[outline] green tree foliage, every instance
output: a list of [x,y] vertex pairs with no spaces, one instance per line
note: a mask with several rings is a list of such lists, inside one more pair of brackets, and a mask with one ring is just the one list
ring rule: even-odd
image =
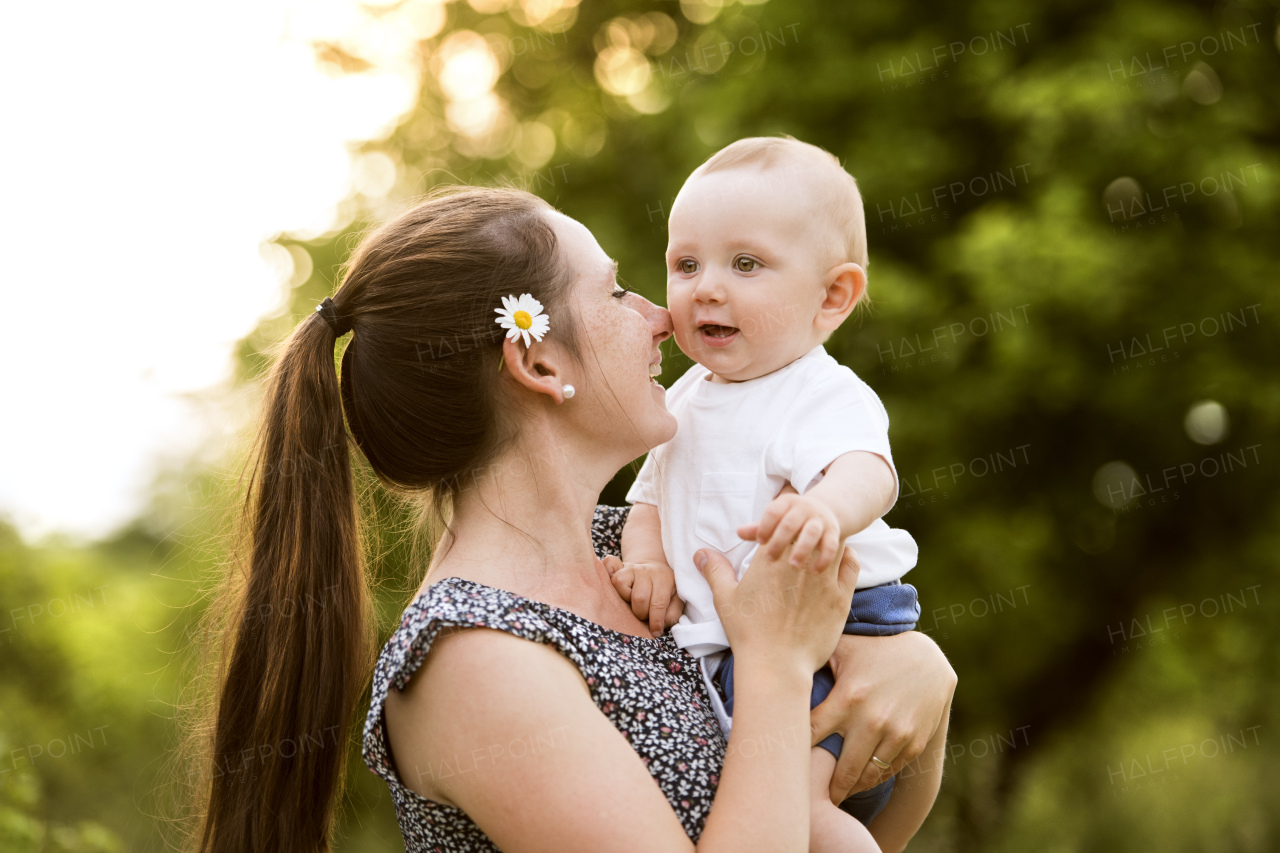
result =
[[149,840],[156,832],[147,820],[155,770],[167,741],[166,713],[154,691],[161,683],[153,676],[165,666],[161,643],[163,617],[151,595],[153,583],[143,566],[159,566],[153,542],[127,534],[91,550],[53,544],[34,551],[24,546],[10,527],[0,525],[0,649],[0,849],[7,851],[124,851],[134,839]]
[[[309,254],[315,270],[280,316],[268,319],[240,347],[242,381],[261,375],[272,346],[338,284],[341,266],[361,229],[435,186],[452,182],[527,186],[588,226],[642,294],[663,303],[665,217],[684,177],[717,148],[743,136],[788,133],[832,151],[860,181],[867,207],[872,307],[840,329],[827,348],[874,387],[888,406],[902,494],[889,519],[920,542],[921,627],[944,647],[960,675],[946,779],[938,806],[917,843],[920,850],[1266,850],[1280,840],[1277,573],[1279,515],[1274,441],[1280,421],[1280,353],[1270,292],[1280,254],[1277,232],[1277,10],[1261,2],[899,3],[585,2],[540,21],[535,3],[450,3],[443,25],[419,44],[425,70],[418,105],[387,138],[366,147],[399,168],[392,196],[353,194],[348,224],[324,238],[280,237]],[[48,719],[81,719],[72,693],[86,664],[48,634],[49,647],[20,646],[4,708],[55,708]],[[405,544],[411,514],[371,488],[365,501],[384,523],[376,559],[384,636],[423,571]],[[343,849],[400,849],[386,791],[354,757]],[[446,58],[482,38],[497,61],[498,122],[475,137]],[[4,825],[97,814],[50,763],[42,806],[11,793]],[[196,578],[221,546],[198,526],[179,538],[167,565]],[[358,74],[377,61],[346,44],[320,46],[322,59]],[[43,737],[34,711],[3,724],[9,745]],[[63,694],[35,699],[39,673],[62,672]],[[120,778],[122,764],[83,771],[97,784]],[[690,364],[668,344],[666,382]],[[624,470],[603,498],[619,503],[632,473]],[[154,753],[139,727],[129,762]],[[13,587],[5,602],[33,596]]]

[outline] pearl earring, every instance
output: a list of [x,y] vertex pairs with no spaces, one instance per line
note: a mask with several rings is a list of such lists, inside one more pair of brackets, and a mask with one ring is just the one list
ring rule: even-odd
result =
[[563,388],[563,395],[566,400],[571,398],[575,395],[576,391],[573,385],[569,384],[565,384]]

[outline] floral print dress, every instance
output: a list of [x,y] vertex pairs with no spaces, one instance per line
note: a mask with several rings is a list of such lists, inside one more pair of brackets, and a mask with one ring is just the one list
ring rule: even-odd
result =
[[[690,838],[696,842],[710,810],[725,756],[726,743],[717,722],[696,660],[675,645],[669,634],[655,640],[632,636],[603,627],[571,612],[472,581],[450,577],[433,584],[406,608],[400,625],[383,648],[376,665],[371,705],[363,733],[363,756],[370,769],[388,783],[408,853],[475,853],[499,849],[461,809],[422,798],[403,784],[391,758],[382,710],[390,688],[404,689],[442,629],[455,626],[487,628],[504,631],[533,642],[548,644],[577,665],[600,712],[627,738],[667,798]],[[599,507],[593,523],[593,537],[598,555],[617,554],[626,508]]]

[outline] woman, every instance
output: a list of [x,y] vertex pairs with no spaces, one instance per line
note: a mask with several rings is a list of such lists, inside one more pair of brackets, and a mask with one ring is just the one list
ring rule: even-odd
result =
[[[616,284],[616,268],[585,228],[526,192],[472,189],[427,201],[370,235],[355,253],[342,286],[288,340],[270,381],[247,510],[251,531],[251,563],[234,627],[213,732],[214,767],[251,763],[253,776],[222,773],[213,778],[199,848],[210,851],[327,850],[350,719],[370,671],[369,600],[361,565],[353,486],[344,425],[384,483],[429,497],[448,525],[420,591],[378,661],[364,743],[365,760],[389,783],[409,850],[805,850],[808,754],[812,742],[838,729],[847,739],[832,795],[878,783],[872,751],[897,771],[921,752],[950,697],[955,678],[934,645],[920,635],[880,638],[838,637],[857,572],[853,561],[801,573],[778,562],[761,564],[738,586],[720,555],[704,554],[704,567],[740,662],[736,723],[728,745],[721,737],[694,661],[665,638],[654,639],[615,592],[592,544],[595,497],[620,467],[673,435],[676,426],[650,373],[671,330],[668,313]],[[833,652],[837,686],[811,722],[807,699],[811,675]],[[506,310],[513,338],[498,323],[507,296],[536,298],[523,316]],[[280,601],[323,601],[300,620],[285,615]],[[331,359],[334,341],[353,330],[337,379]],[[593,530],[604,539],[619,518],[603,514]],[[329,744],[285,753],[277,744]]]

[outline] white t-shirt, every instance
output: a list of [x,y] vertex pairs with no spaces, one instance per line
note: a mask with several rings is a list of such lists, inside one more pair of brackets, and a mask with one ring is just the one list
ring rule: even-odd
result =
[[[710,371],[696,364],[667,391],[666,404],[679,423],[675,438],[650,453],[626,498],[631,503],[651,503],[659,508],[664,552],[675,574],[678,592],[685,603],[684,614],[672,630],[675,642],[699,658],[729,647],[714,607],[711,590],[692,562],[694,552],[709,546],[725,553],[740,580],[758,545],[738,538],[737,527],[756,522],[788,481],[802,494],[821,480],[821,472],[838,457],[851,451],[868,451],[884,457],[897,479],[888,442],[888,415],[877,395],[857,376],[818,347],[785,367],[756,379],[728,384],[709,381]],[[868,588],[900,578],[916,565],[918,549],[911,535],[878,519],[848,540],[862,564],[857,588]]]

